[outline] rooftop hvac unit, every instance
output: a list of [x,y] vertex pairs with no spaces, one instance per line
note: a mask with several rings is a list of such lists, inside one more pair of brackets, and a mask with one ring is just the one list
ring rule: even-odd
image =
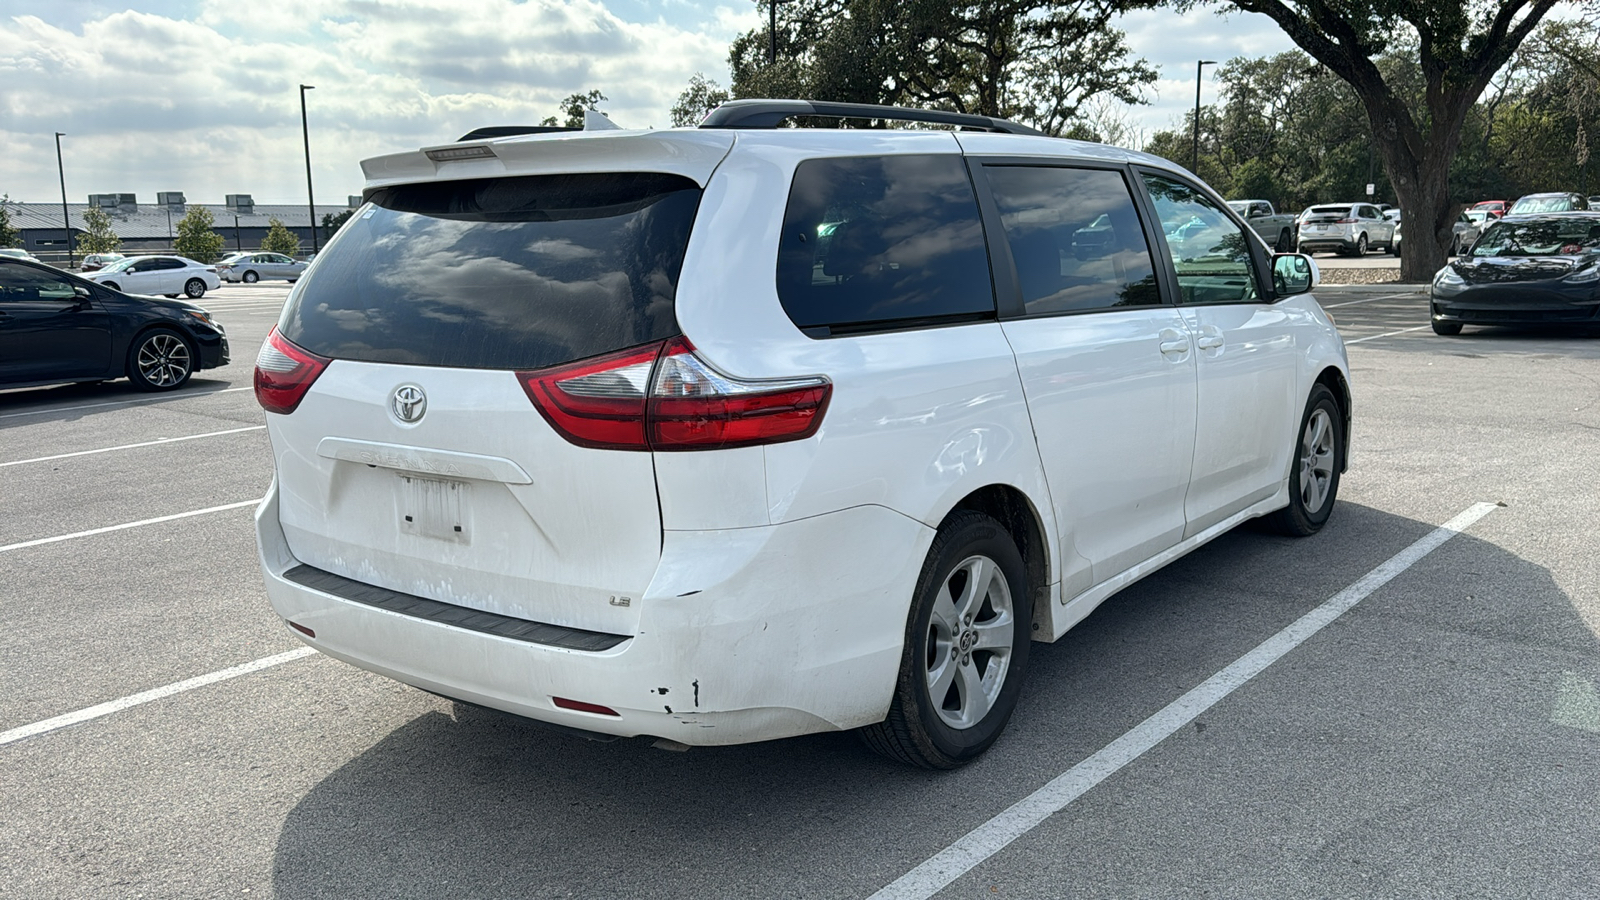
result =
[[184,206],[186,202],[185,195],[181,192],[159,192],[157,195],[157,204],[161,206],[178,207]]
[[241,213],[249,213],[253,211],[253,200],[251,195],[247,194],[230,194],[225,196],[225,205],[229,208]]

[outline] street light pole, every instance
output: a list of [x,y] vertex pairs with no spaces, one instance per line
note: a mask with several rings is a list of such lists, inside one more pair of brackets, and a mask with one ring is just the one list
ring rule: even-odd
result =
[[1198,175],[1198,156],[1201,107],[1201,91],[1203,66],[1216,64],[1215,61],[1197,60],[1196,93],[1195,109],[1193,124],[1193,145],[1191,171]]
[[76,267],[74,251],[71,236],[70,219],[68,213],[67,198],[64,181],[64,167],[62,163],[62,157],[60,139],[65,133],[56,132],[55,139],[58,161],[58,172],[60,179],[64,229],[69,256],[69,269]]
[[305,92],[315,87],[303,84],[299,85],[303,135],[305,151],[306,168],[308,192],[308,209],[310,216],[310,225],[313,253],[318,252],[317,232],[312,185],[312,176],[306,108]]
[[776,12],[777,0],[769,0],[769,64],[775,64],[777,53],[776,20]]
[[242,242],[240,236],[240,223],[239,216],[236,214],[234,215],[235,223],[236,251],[242,251]]

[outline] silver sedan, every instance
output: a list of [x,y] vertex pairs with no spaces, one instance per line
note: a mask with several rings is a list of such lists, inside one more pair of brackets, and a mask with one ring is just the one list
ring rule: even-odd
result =
[[290,282],[296,281],[304,271],[307,265],[282,254],[267,252],[258,252],[251,254],[236,254],[217,264],[218,273],[226,281],[233,282],[254,283],[263,279],[284,279]]

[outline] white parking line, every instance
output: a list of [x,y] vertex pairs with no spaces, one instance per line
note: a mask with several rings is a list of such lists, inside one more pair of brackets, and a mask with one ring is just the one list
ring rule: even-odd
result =
[[163,396],[156,396],[116,401],[110,401],[62,407],[49,407],[31,410],[0,414],[0,419],[46,414],[112,406],[144,404],[242,391],[253,390],[253,385],[216,390],[210,390]]
[[1429,325],[1422,325],[1409,328],[1392,331],[1345,341],[1346,346],[1377,339],[1416,331],[1432,327]]
[[1418,291],[1380,296],[1349,301],[1333,304],[1324,304],[1322,309],[1331,309],[1379,301],[1379,300],[1394,299],[1402,297],[1424,296],[1420,288]]
[[27,464],[152,446],[260,430],[265,429],[264,424],[199,434],[166,438],[143,442],[46,456],[0,463],[0,468]]
[[926,900],[1170,736],[1401,573],[1496,508],[1496,503],[1477,503],[1417,541],[1111,743],[872,895],[868,900]]
[[128,529],[217,512],[258,505],[262,498],[255,499],[174,514],[51,537],[37,539],[0,546],[1,553]]
[[317,652],[309,646],[289,651],[131,695],[23,726],[0,732],[0,746],[101,717],[139,705],[313,655]]

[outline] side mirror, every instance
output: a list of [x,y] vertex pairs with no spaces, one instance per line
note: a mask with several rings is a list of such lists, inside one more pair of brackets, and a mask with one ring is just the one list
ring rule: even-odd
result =
[[1273,279],[1276,292],[1281,296],[1286,296],[1310,292],[1320,283],[1320,272],[1315,262],[1307,255],[1296,253],[1275,255],[1273,259]]

